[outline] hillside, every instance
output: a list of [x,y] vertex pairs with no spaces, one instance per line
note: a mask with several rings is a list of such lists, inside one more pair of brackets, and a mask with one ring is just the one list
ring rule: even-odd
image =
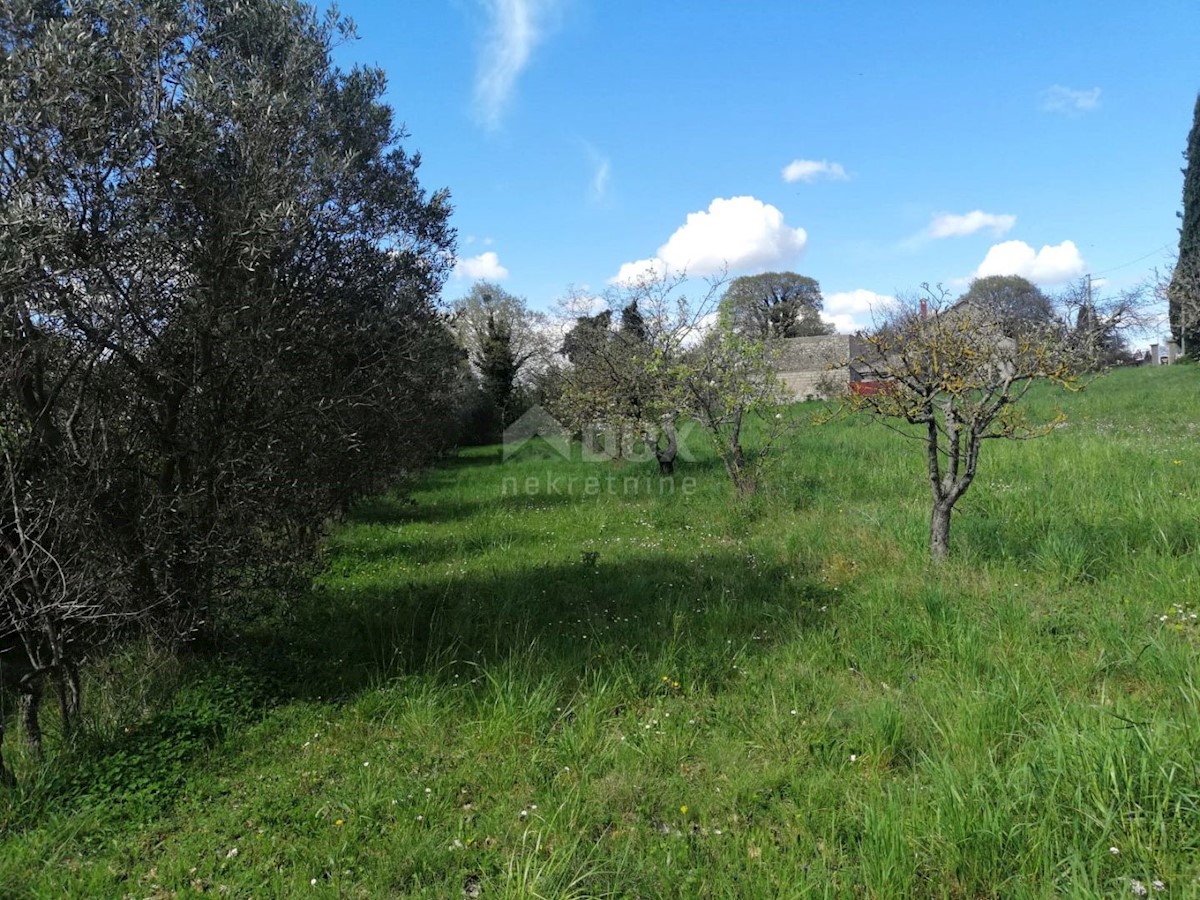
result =
[[[666,491],[654,465],[566,461],[535,445],[505,463],[497,447],[465,452],[424,476],[410,493],[366,503],[336,531],[312,588],[241,624],[231,638],[240,650],[177,667],[135,649],[108,664],[91,688],[92,739],[38,769],[8,745],[23,786],[0,799],[0,896],[171,897],[218,891],[227,896],[467,897],[1115,896],[1163,885],[1163,896],[1200,896],[1200,453],[1200,397],[1195,366],[1118,371],[1077,394],[1039,393],[1043,413],[1061,405],[1068,423],[1039,441],[988,444],[977,483],[959,506],[949,564],[926,563],[927,492],[920,446],[865,420],[810,426],[816,404],[792,409],[801,425],[760,494],[736,503],[718,462],[707,454],[680,466]],[[147,713],[159,693],[169,693],[165,712]]]

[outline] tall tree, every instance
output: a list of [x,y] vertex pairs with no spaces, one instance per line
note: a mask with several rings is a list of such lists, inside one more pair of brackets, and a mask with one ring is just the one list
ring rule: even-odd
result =
[[770,272],[758,275],[738,277],[731,282],[719,304],[735,333],[753,339],[761,340],[830,334],[833,328],[822,321],[819,314],[824,303],[818,282],[813,278],[790,272]]
[[1023,277],[1015,275],[995,275],[974,279],[958,301],[973,303],[1009,331],[1029,326],[1042,327],[1054,321],[1055,311],[1053,300],[1031,282]]
[[1193,121],[1184,155],[1187,163],[1184,170],[1183,201],[1178,256],[1168,293],[1170,325],[1174,339],[1179,342],[1187,355],[1200,360],[1200,96],[1198,94],[1194,110]]
[[478,364],[481,374],[483,391],[497,412],[501,426],[507,425],[515,389],[516,379],[522,363],[514,350],[511,326],[503,319],[498,320],[494,311],[490,311],[487,317],[485,331],[480,342]]
[[512,294],[493,282],[481,281],[474,283],[468,293],[451,302],[451,325],[477,374],[482,374],[480,370],[483,346],[492,330],[498,328],[508,335],[518,375],[540,368],[546,364],[553,352],[544,315],[530,309],[525,298]]

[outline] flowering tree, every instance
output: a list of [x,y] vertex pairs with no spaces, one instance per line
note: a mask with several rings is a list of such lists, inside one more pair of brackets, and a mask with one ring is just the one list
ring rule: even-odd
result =
[[[791,400],[776,372],[775,353],[768,343],[736,334],[724,315],[700,344],[682,359],[675,380],[680,400],[679,405],[709,433],[736,491],[743,495],[755,492],[764,465],[781,436],[787,431],[791,421],[779,410]],[[749,421],[755,417],[763,422],[763,429],[756,449],[750,453],[743,447],[743,432]]]
[[[718,298],[723,279],[712,279],[695,302],[684,293],[685,274],[648,274],[613,291],[605,298],[610,309],[595,316],[579,317],[563,348],[572,365],[566,376],[560,412],[578,426],[602,421],[614,433],[640,435],[655,452],[663,474],[671,474],[678,449],[677,428],[682,420],[693,421],[709,434],[738,494],[752,493],[756,485],[755,471],[767,457],[788,420],[775,416],[776,408],[787,400],[774,368],[772,348],[766,341],[734,332],[728,310],[718,314]],[[762,442],[752,454],[743,448],[744,426],[754,417],[766,421]],[[621,312],[621,327],[613,327],[614,312]]]

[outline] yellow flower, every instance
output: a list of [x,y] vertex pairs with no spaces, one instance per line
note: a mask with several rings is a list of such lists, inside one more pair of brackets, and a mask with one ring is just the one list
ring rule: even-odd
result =
[[680,810],[681,814],[685,815],[686,817],[688,810],[688,806],[686,805],[681,805]]
[[339,818],[340,819],[336,819],[334,823],[335,827],[340,827],[344,824],[343,820]]

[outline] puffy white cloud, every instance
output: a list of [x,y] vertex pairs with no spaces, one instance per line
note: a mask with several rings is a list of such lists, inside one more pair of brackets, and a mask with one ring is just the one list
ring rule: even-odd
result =
[[480,57],[475,84],[475,107],[478,118],[488,128],[498,127],[520,74],[529,63],[533,50],[545,36],[548,17],[557,5],[556,0],[486,0],[485,5],[489,17],[488,37]]
[[821,313],[822,320],[835,326],[838,333],[845,334],[872,327],[876,317],[885,311],[887,307],[895,303],[895,297],[880,294],[864,289],[858,289],[850,291],[833,293],[825,296]]
[[1097,87],[1085,90],[1073,89],[1057,84],[1041,92],[1041,110],[1048,112],[1060,113],[1067,115],[1075,115],[1096,110],[1100,107],[1101,88]]
[[623,264],[612,282],[627,283],[647,274],[660,274],[669,271],[701,276],[716,274],[727,268],[731,272],[762,271],[789,263],[801,254],[807,242],[805,229],[788,227],[780,210],[751,196],[713,199],[707,211],[690,212],[685,221],[658,250],[656,257]]
[[791,183],[800,182],[810,183],[823,178],[829,180],[847,180],[849,176],[842,165],[836,162],[796,159],[784,167],[781,174],[785,182]]
[[1046,245],[1037,251],[1026,242],[1013,240],[993,245],[974,273],[976,278],[994,275],[1018,275],[1040,284],[1058,284],[1079,276],[1085,271],[1086,264],[1076,245],[1068,239],[1055,246]]
[[994,235],[998,236],[1010,230],[1016,224],[1016,216],[1009,214],[993,214],[975,210],[962,215],[946,213],[936,215],[928,227],[929,235],[934,238],[943,238],[965,236],[989,229]]
[[460,280],[480,280],[499,281],[509,277],[509,271],[500,263],[497,252],[488,251],[474,257],[457,259],[453,271],[453,278]]

